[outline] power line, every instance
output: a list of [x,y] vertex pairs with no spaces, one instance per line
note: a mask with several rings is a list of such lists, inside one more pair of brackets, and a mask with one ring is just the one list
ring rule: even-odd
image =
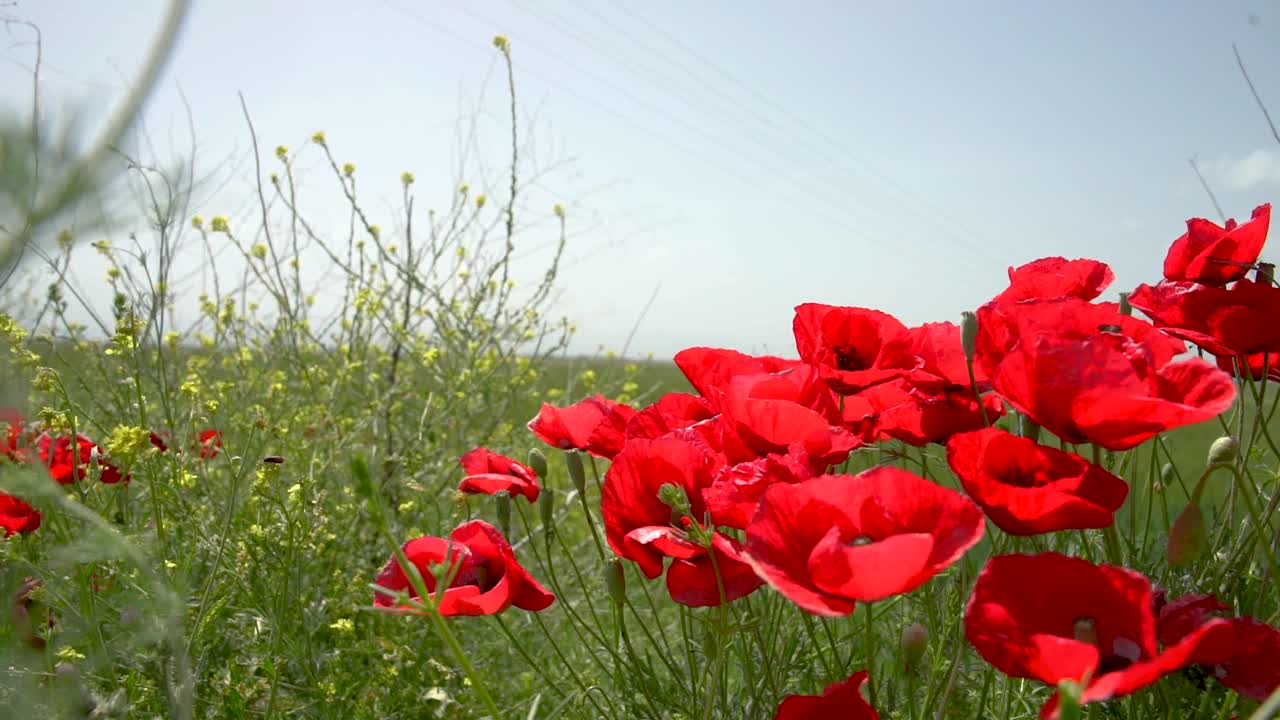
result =
[[[680,50],[713,70],[731,83],[747,92],[810,134],[794,133],[801,138],[812,137],[821,138],[834,147],[852,163],[863,166],[862,171],[881,183],[893,189],[916,205],[922,206],[937,214],[945,223],[939,222],[938,226],[953,233],[959,231],[981,244],[976,246],[968,244],[968,248],[995,260],[994,256],[984,248],[985,244],[979,236],[946,211],[885,173],[877,169],[839,140],[762,92],[754,85],[741,80],[732,73],[703,55],[660,26],[628,9],[625,3],[614,4],[631,18],[652,30]],[[621,33],[625,37],[634,40],[634,33]],[[588,13],[596,15],[589,7],[583,6]],[[759,118],[759,113],[751,113]],[[917,213],[912,213],[919,217],[924,217]]]
[[[556,86],[559,90],[616,118],[709,165],[738,179],[752,188],[758,188],[761,184],[758,178],[746,176],[739,170],[732,170],[690,147],[634,121],[629,114],[621,113],[591,97],[585,96],[564,86]],[[524,38],[521,43],[536,50],[539,55],[555,59],[626,98],[629,102],[648,107],[658,113],[665,113],[665,109],[654,105],[606,77],[592,71],[552,50],[542,48]],[[794,177],[792,173],[765,165],[752,156],[726,144],[721,136],[680,118],[667,115],[675,122],[743,161],[761,168],[771,177]],[[840,194],[825,204],[818,203],[815,214],[863,242],[875,244],[864,232],[850,225],[840,209],[852,198]],[[826,182],[803,183],[794,181],[781,184],[785,194],[789,194],[803,203],[812,204],[816,193],[826,190]],[[461,12],[482,23],[493,25],[495,21],[465,8],[458,8]],[[438,29],[438,24],[427,21],[406,8],[398,7],[401,12]],[[799,187],[817,187],[815,193],[799,193],[793,189]],[[970,255],[962,254],[958,258],[981,268]],[[975,254],[991,256],[981,248],[970,246]],[[526,68],[523,72],[547,80],[542,75]],[[450,36],[458,39],[458,33],[448,30]],[[545,24],[550,22],[534,14],[536,18]],[[930,236],[926,236],[927,242],[938,243]],[[467,45],[475,46],[479,44],[463,40]],[[677,98],[685,106],[687,98]]]

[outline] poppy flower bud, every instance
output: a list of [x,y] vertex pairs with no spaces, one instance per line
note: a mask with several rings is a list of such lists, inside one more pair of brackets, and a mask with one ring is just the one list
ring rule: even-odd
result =
[[904,630],[901,640],[901,644],[905,667],[905,671],[909,674],[913,673],[915,668],[920,662],[924,655],[929,639],[929,630],[922,624],[916,623],[909,626]]
[[539,478],[545,480],[548,474],[548,469],[547,460],[544,454],[537,448],[532,448],[528,455],[528,464]]
[[543,530],[549,540],[553,529],[554,513],[554,502],[553,495],[554,491],[548,487],[543,487],[542,491],[539,496],[538,503]]
[[673,483],[667,483],[660,487],[658,493],[658,499],[671,508],[675,517],[681,518],[688,517],[691,511],[690,504],[685,490],[680,486]]
[[504,536],[510,536],[511,508],[511,497],[509,492],[505,490],[500,490],[494,494],[496,505],[498,525]]
[[968,362],[972,363],[976,354],[976,346],[978,331],[978,324],[975,313],[967,311],[962,313],[961,330],[962,347],[966,358]]
[[1175,479],[1175,469],[1172,463],[1166,463],[1161,467],[1160,477],[1157,483],[1156,491],[1160,491],[1171,486]]
[[1126,292],[1121,292],[1119,295],[1119,311],[1121,315],[1132,316],[1132,307],[1128,300],[1130,293]]
[[1209,466],[1233,462],[1237,458],[1239,447],[1239,442],[1233,436],[1222,436],[1213,442],[1209,450],[1207,458],[1207,463]]
[[565,456],[568,473],[575,489],[580,493],[585,492],[585,472],[580,453],[573,451],[566,451]]
[[1167,561],[1172,568],[1179,568],[1189,565],[1199,557],[1205,538],[1205,533],[1203,513],[1199,505],[1193,501],[1187,505],[1171,527],[1167,547]]
[[615,606],[620,608],[624,605],[626,597],[624,569],[620,558],[615,557],[608,560],[606,564],[606,586],[610,597]]

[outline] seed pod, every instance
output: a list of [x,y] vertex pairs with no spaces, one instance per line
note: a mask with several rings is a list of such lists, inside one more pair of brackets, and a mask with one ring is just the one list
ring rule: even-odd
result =
[[620,558],[615,557],[608,560],[606,564],[606,586],[611,599],[616,607],[620,608],[625,604],[626,594],[624,569]]
[[494,494],[496,506],[498,526],[504,536],[510,537],[511,512],[511,497],[509,492],[502,490]]
[[576,451],[565,451],[566,466],[573,485],[579,493],[585,492],[586,483],[585,476],[585,472],[580,453]]
[[962,337],[962,347],[967,361],[972,365],[976,352],[976,344],[978,332],[978,324],[975,313],[966,311],[962,313],[961,329]]
[[544,532],[549,542],[553,529],[555,502],[553,498],[554,494],[554,489],[547,487],[543,487],[539,496],[538,502],[541,521]]
[[548,474],[548,466],[546,457],[538,448],[532,448],[528,454],[528,465],[540,479],[545,480]]
[[1205,538],[1205,533],[1203,513],[1199,505],[1193,502],[1187,505],[1175,521],[1170,530],[1167,548],[1167,561],[1172,568],[1182,568],[1194,562],[1200,555]]
[[1222,436],[1213,442],[1208,452],[1207,459],[1207,464],[1211,466],[1214,465],[1234,462],[1239,453],[1239,442],[1233,436]]
[[926,651],[929,639],[929,632],[926,626],[918,622],[909,626],[904,630],[901,641],[905,670],[909,674],[915,672],[914,668],[918,666]]

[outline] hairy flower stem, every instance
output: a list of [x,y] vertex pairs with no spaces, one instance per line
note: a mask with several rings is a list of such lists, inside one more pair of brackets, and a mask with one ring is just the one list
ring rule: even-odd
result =
[[868,692],[868,699],[873,707],[876,703],[875,678],[877,674],[874,667],[876,652],[876,636],[874,630],[872,607],[872,603],[864,603],[863,608],[865,617],[864,628],[864,648],[865,662],[868,673],[866,684]]

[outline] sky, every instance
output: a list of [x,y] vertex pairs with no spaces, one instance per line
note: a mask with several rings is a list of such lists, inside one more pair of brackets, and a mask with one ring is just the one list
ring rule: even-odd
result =
[[[505,69],[491,39],[507,35],[514,56],[522,173],[537,180],[522,198],[517,269],[533,283],[557,234],[552,205],[565,205],[570,238],[555,311],[577,322],[576,353],[607,349],[665,357],[694,344],[794,355],[790,329],[794,306],[803,302],[875,307],[911,324],[957,318],[1004,288],[1006,268],[1043,256],[1092,257],[1110,263],[1118,278],[1108,295],[1159,279],[1163,255],[1191,217],[1220,218],[1188,161],[1194,157],[1227,216],[1245,219],[1256,205],[1280,197],[1280,148],[1235,64],[1235,42],[1261,96],[1280,116],[1280,2],[869,2],[497,0],[458,2],[399,0],[197,0],[134,144],[160,163],[195,153],[196,172],[208,175],[191,210],[248,222],[253,210],[251,141],[238,99],[242,92],[264,153],[283,143],[298,153],[301,180],[318,224],[345,233],[340,192],[305,146],[313,132],[323,129],[338,160],[355,162],[374,221],[396,224],[401,171],[414,172],[417,207],[447,207],[460,181],[502,198],[502,162],[511,149]],[[0,12],[38,25],[43,37],[41,100],[49,115],[76,106],[91,128],[123,94],[165,9],[158,0],[20,0]],[[33,47],[24,26],[0,28],[0,112],[29,114]],[[77,256],[86,284],[101,284],[88,256]],[[477,142],[468,154],[464,131],[473,127]]]

